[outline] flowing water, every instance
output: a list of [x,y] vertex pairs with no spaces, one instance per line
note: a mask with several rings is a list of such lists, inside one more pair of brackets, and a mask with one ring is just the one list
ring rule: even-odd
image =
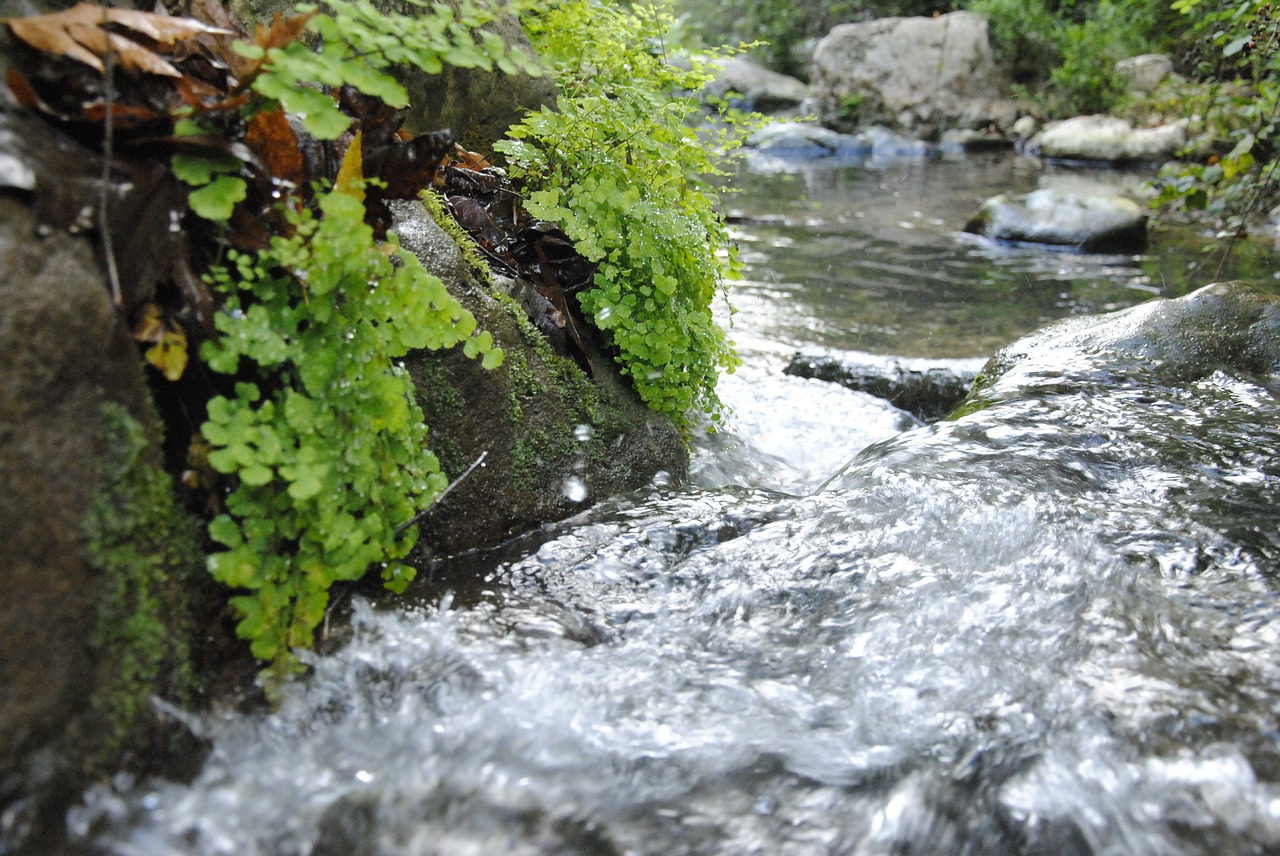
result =
[[974,360],[1053,318],[1116,308],[1202,284],[1199,242],[1161,235],[1147,257],[1100,257],[983,245],[956,233],[981,198],[1001,190],[1028,190],[1044,177],[1034,165],[1004,156],[957,161],[814,165],[737,177],[747,189],[734,201],[747,263],[733,328],[746,364],[722,386],[733,413],[728,431],[696,442],[693,485],[613,498],[486,569],[481,582],[405,605],[356,603],[348,645],[321,657],[274,714],[192,717],[214,748],[194,783],[120,780],[94,788],[67,819],[72,838],[112,854],[1237,854],[1280,852],[1280,526],[1280,423],[1276,379],[1237,372],[1157,372],[1122,355],[1077,354],[1070,365],[1022,365],[992,406],[959,420],[926,427],[867,395],[780,373],[790,353],[843,351]]

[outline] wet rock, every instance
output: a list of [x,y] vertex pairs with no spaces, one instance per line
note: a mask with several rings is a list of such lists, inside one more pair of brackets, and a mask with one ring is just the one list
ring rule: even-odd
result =
[[935,18],[886,18],[837,26],[817,44],[813,57],[812,94],[821,123],[842,132],[873,124],[882,124],[911,135],[933,140],[947,128],[1009,127],[1021,110],[1011,98],[992,57],[986,19],[969,12],[955,12]]
[[965,225],[965,231],[999,241],[1037,243],[1072,248],[1087,252],[1124,253],[1140,252],[1147,245],[1146,216],[1136,203],[1124,197],[1081,195],[1048,187],[1017,196],[998,195],[986,201]]
[[0,852],[10,852],[44,833],[49,810],[105,768],[159,759],[164,750],[155,740],[163,725],[150,713],[150,695],[179,700],[190,669],[183,575],[198,567],[191,524],[174,504],[168,478],[160,470],[154,416],[137,350],[115,309],[89,239],[54,230],[38,238],[38,218],[24,200],[0,193],[0,414],[0,586],[6,594],[0,606],[0,818]]
[[1028,142],[1027,152],[1052,160],[1118,163],[1158,163],[1173,157],[1187,142],[1187,122],[1180,121],[1149,128],[1135,128],[1128,120],[1102,115],[1094,115],[1073,118],[1049,124]]
[[725,61],[716,77],[704,90],[705,94],[714,98],[724,98],[732,96],[732,103],[744,109],[768,113],[796,110],[808,95],[809,89],[806,83],[796,78],[773,71],[742,57],[734,57]]
[[947,415],[965,398],[982,364],[982,360],[905,360],[868,354],[862,355],[819,356],[796,354],[785,369],[784,374],[827,381],[881,398],[925,422],[935,421]]
[[424,260],[505,352],[503,365],[489,372],[459,349],[412,354],[406,361],[430,428],[429,442],[448,474],[458,476],[484,452],[487,460],[425,517],[422,543],[433,551],[452,553],[495,545],[508,538],[574,514],[611,495],[643,487],[664,471],[676,483],[688,478],[688,449],[672,420],[648,408],[621,375],[590,327],[580,323],[581,362],[555,353],[545,336],[528,321],[526,309],[532,288],[526,283],[500,278],[490,281],[463,260],[458,245],[418,203],[398,203],[394,208],[403,245]]
[[830,157],[840,159],[916,160],[935,156],[938,148],[922,140],[908,138],[882,127],[872,127],[855,134],[840,133],[809,122],[778,122],[757,130],[746,143],[749,148],[760,155],[788,160],[804,160]]
[[1092,374],[1098,361],[1104,359],[1102,383],[1124,370],[1125,375],[1148,373],[1164,384],[1187,384],[1221,371],[1262,377],[1280,371],[1280,299],[1263,293],[1244,282],[1211,284],[1181,298],[1153,300],[1128,309],[1104,315],[1064,319],[1029,335],[999,351],[984,367],[961,411],[979,408],[993,401],[1026,395],[1030,391],[1060,384],[1073,376]]

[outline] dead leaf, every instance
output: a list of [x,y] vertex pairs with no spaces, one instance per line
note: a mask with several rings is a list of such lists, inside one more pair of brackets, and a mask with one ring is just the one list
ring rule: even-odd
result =
[[157,45],[172,45],[181,40],[202,34],[229,32],[193,19],[165,16],[131,10],[81,3],[65,11],[39,16],[7,19],[6,23],[15,36],[37,50],[74,59],[105,74],[104,58],[110,54],[126,69],[173,77],[182,77],[181,73],[150,47],[105,29],[109,24],[122,27]]
[[254,153],[260,163],[264,164],[273,179],[291,184],[301,189],[307,181],[302,151],[300,150],[298,138],[282,108],[270,111],[256,113],[248,124],[245,133],[245,143]]
[[459,144],[455,144],[454,153],[450,159],[450,163],[460,168],[476,171],[480,171],[491,168],[492,164],[481,154],[466,149]]
[[152,344],[143,357],[170,381],[176,381],[182,376],[189,359],[187,338],[181,326],[167,318],[161,307],[152,302],[144,304],[132,331],[135,341]]

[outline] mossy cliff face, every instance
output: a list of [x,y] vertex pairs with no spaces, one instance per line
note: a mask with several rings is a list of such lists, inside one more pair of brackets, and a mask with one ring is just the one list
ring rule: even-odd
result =
[[502,366],[488,371],[458,350],[414,354],[406,361],[430,428],[428,440],[450,477],[456,477],[484,452],[486,461],[424,518],[422,539],[434,552],[454,552],[494,545],[505,539],[571,515],[600,499],[647,485],[661,472],[677,482],[687,477],[688,455],[683,439],[670,419],[649,409],[618,373],[614,362],[589,335],[583,335],[590,377],[574,360],[556,355],[544,337],[528,322],[521,304],[528,286],[500,278],[488,283],[464,260],[457,244],[418,204],[397,207],[398,231],[405,248],[417,254],[476,318],[480,329],[490,331],[505,356]]
[[173,504],[166,477],[158,470],[155,437],[140,426],[154,422],[137,350],[111,303],[89,240],[56,233],[38,239],[34,215],[21,200],[0,195],[0,404],[0,589],[6,594],[0,605],[0,811],[17,820],[0,831],[0,852],[19,846],[29,825],[37,835],[42,814],[76,793],[92,776],[151,753],[157,722],[147,702],[152,694],[179,700],[188,675],[183,574],[192,570],[194,532]]

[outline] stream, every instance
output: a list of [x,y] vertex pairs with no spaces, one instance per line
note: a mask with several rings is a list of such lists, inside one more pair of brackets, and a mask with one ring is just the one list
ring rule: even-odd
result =
[[[1204,237],[1158,232],[1145,256],[1098,256],[986,244],[958,231],[985,197],[1049,182],[1136,181],[1129,175],[1085,175],[1006,155],[835,163],[754,163],[729,179],[741,191],[729,199],[746,269],[733,290],[733,335],[745,364],[720,387],[731,412],[726,431],[695,439],[692,484],[612,498],[484,567],[477,583],[459,574],[404,602],[355,602],[346,646],[309,658],[315,674],[290,687],[277,713],[182,715],[213,749],[192,783],[122,777],[91,789],[67,817],[70,837],[96,854],[138,854],[449,854],[1259,854],[1280,851],[1280,526],[1280,381],[1239,371],[1156,371],[1121,354],[1079,353],[1067,368],[1032,361],[1013,372],[993,404],[959,420],[927,425],[867,394],[781,373],[794,352],[978,366],[995,351],[1054,319],[1094,314],[1185,294],[1215,278]],[[1240,251],[1226,273],[1276,291],[1273,259]]]

